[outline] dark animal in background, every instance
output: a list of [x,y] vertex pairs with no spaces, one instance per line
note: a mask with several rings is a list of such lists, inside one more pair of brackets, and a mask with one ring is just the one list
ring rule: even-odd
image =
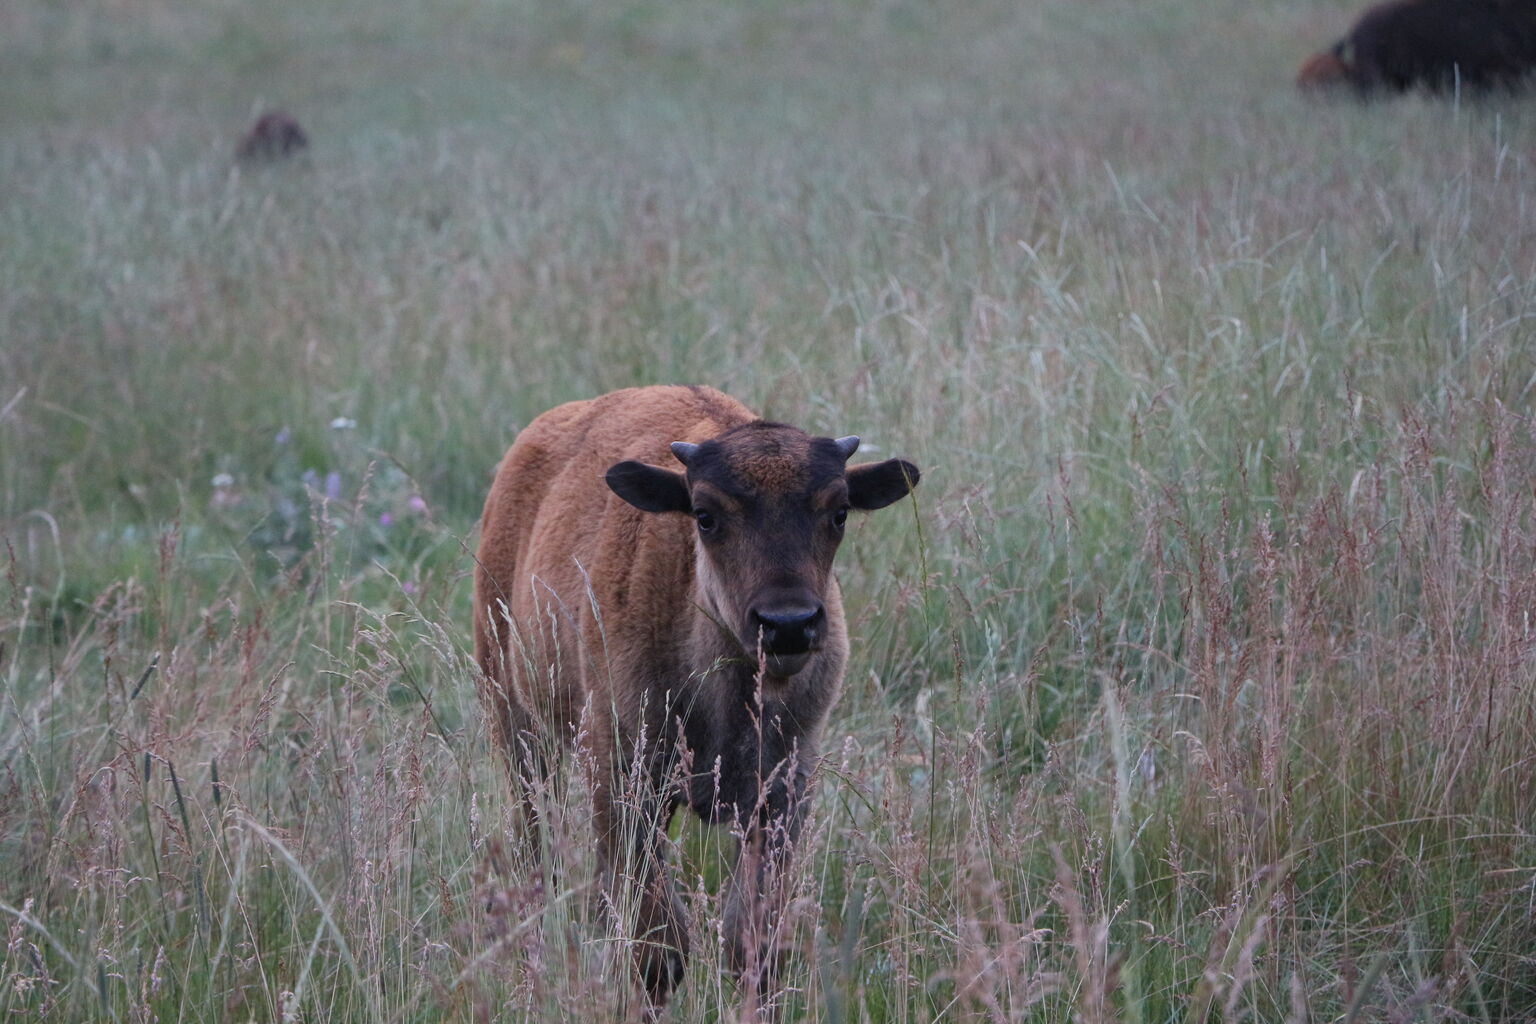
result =
[[1400,92],[1420,87],[1441,93],[1461,89],[1475,91],[1516,87],[1536,69],[1536,0],[1396,0],[1367,9],[1344,38],[1330,49],[1307,59],[1297,76],[1297,85],[1305,89],[1346,86],[1363,95],[1384,92]]
[[860,439],[815,437],[791,426],[761,420],[732,397],[704,387],[661,386],[623,390],[548,410],[522,431],[503,459],[484,509],[475,580],[474,634],[486,706],[531,821],[537,819],[537,799],[552,771],[549,761],[580,734],[594,772],[592,787],[602,879],[614,907],[633,927],[635,963],[652,1005],[661,1005],[680,980],[689,946],[684,915],[663,863],[668,821],[684,805],[709,822],[732,825],[742,838],[726,897],[724,934],[731,962],[751,1001],[765,995],[778,971],[772,936],[783,911],[783,879],[804,818],[807,788],[824,720],[842,685],[848,645],[842,602],[832,566],[850,511],[878,509],[905,497],[920,478],[916,466],[898,459],[848,467]]
[[239,160],[247,162],[265,162],[286,158],[307,148],[309,143],[305,133],[295,118],[283,111],[271,111],[261,115],[239,143],[236,153]]

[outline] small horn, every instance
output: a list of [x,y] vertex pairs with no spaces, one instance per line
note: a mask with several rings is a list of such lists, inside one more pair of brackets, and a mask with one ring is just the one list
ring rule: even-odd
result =
[[834,443],[845,461],[853,455],[857,450],[860,444],[860,439],[856,434],[834,439]]
[[674,455],[685,467],[689,466],[691,461],[695,457],[700,445],[683,441],[677,441],[670,444],[670,448]]

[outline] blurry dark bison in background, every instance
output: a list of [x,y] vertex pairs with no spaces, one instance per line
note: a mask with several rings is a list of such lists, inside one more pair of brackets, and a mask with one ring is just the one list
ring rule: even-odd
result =
[[1463,89],[1475,91],[1518,87],[1536,68],[1536,0],[1395,0],[1367,9],[1346,36],[1327,51],[1314,55],[1301,67],[1296,84],[1304,89],[1344,86],[1362,94],[1406,91],[1420,86],[1440,93]]
[[236,153],[239,160],[246,162],[269,162],[288,157],[308,148],[308,138],[295,118],[283,111],[271,111],[261,115],[239,143]]

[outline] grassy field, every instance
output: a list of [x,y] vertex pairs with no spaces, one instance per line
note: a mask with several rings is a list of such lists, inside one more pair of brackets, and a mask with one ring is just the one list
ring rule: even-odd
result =
[[[637,1015],[622,944],[592,898],[591,834],[579,804],[548,822],[558,872],[542,884],[509,830],[512,803],[476,703],[469,651],[470,550],[493,466],[520,426],[551,404],[637,383],[708,382],[773,416],[914,459],[926,473],[915,502],[854,524],[840,561],[855,649],[798,870],[787,1018],[833,1022],[1507,1021],[1536,1019],[1536,106],[1526,99],[1307,103],[1289,88],[1293,68],[1353,16],[1334,0],[884,0],[241,4],[236,0],[11,0],[0,9],[0,923],[0,1016],[24,1021],[600,1021]],[[674,834],[697,947],[671,1020],[735,1019],[717,931],[729,837],[683,822]],[[310,155],[271,169],[233,166],[234,141],[262,104],[289,108],[312,134]]]

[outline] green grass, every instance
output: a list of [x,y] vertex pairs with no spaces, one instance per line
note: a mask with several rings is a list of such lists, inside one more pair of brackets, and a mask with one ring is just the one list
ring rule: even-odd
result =
[[[0,15],[0,917],[0,1013],[48,1020],[606,1020],[635,1010],[622,944],[596,903],[580,780],[544,838],[559,870],[543,880],[510,828],[512,801],[477,706],[467,649],[474,524],[495,463],[520,426],[551,404],[627,385],[680,380],[721,386],[766,414],[913,458],[926,474],[914,502],[855,523],[840,562],[855,646],[796,879],[789,1016],[821,1021],[1519,1020],[1536,1016],[1533,800],[1536,432],[1536,110],[1527,99],[1309,104],[1288,86],[1296,64],[1348,25],[1346,6],[1202,0],[1006,3],[526,3],[241,5],[17,2]],[[672,1019],[729,1020],[737,998],[714,934],[728,837],[687,823],[675,835],[697,948]],[[285,167],[234,168],[231,151],[259,102],[291,109],[313,136],[312,153]]]

